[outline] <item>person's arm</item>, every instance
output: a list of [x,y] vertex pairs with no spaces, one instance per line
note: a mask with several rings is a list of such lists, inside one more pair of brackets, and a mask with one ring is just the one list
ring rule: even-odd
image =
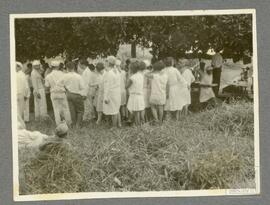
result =
[[132,83],[132,78],[130,78],[127,82],[126,89],[129,89],[133,82]]

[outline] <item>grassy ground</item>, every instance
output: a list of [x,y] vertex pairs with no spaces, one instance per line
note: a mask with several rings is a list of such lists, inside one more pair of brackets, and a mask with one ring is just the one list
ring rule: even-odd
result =
[[[71,131],[66,142],[61,145],[50,145],[44,151],[37,153],[21,150],[19,156],[20,180],[20,193],[25,194],[105,191],[144,191],[205,189],[224,188],[254,188],[254,160],[253,103],[240,102],[229,105],[223,105],[217,108],[186,117],[177,122],[169,121],[160,126],[153,126],[146,124],[141,127],[128,127],[112,130],[106,125],[100,126],[89,124],[84,128]],[[29,129],[51,134],[54,126],[52,122],[40,123],[36,122],[28,125]]]

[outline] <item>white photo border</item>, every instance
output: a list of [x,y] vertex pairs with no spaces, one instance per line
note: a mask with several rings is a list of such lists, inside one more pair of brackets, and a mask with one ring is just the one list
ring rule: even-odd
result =
[[[224,196],[231,195],[229,196],[242,195],[256,195],[260,194],[260,163],[259,140],[259,102],[258,73],[257,50],[256,9],[231,9],[229,10],[199,10],[165,11],[150,11],[106,12],[59,13],[36,13],[14,14],[9,14],[10,28],[10,78],[11,82],[10,84],[11,88],[12,134],[13,166],[13,197],[14,201],[30,201],[53,200],[91,199],[98,198],[133,198],[156,197],[183,197],[206,196]],[[255,169],[255,179],[256,187],[253,189],[226,189],[204,190],[193,190],[171,191],[153,191],[131,192],[92,192],[70,193],[43,194],[29,195],[20,195],[19,190],[18,142],[17,133],[17,119],[16,80],[15,61],[16,63],[15,34],[15,19],[26,18],[54,18],[77,17],[102,17],[139,16],[190,16],[213,15],[228,15],[231,14],[252,14],[253,57],[254,95],[254,147]]]

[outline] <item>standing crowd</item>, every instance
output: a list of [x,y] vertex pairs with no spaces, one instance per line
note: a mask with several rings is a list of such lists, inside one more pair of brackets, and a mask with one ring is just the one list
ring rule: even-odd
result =
[[[189,113],[188,107],[191,103],[191,84],[196,80],[200,81],[201,85],[200,92],[200,102],[205,103],[214,98],[218,88],[212,89],[213,77],[212,71],[216,69],[215,75],[220,75],[219,68],[221,71],[222,58],[216,58],[212,66],[206,66],[202,61],[196,69],[183,65],[177,68],[178,63],[172,57],[168,57],[162,60],[157,61],[152,64],[147,60],[143,60],[129,59],[123,62],[113,56],[108,56],[105,62],[99,62],[96,64],[89,64],[87,60],[81,59],[76,62],[71,61],[67,62],[63,62],[56,60],[51,61],[50,65],[42,61],[35,60],[31,63],[27,64],[27,69],[23,72],[23,66],[20,62],[16,62],[17,80],[17,104],[18,113],[25,122],[29,121],[29,103],[31,96],[34,100],[34,116],[36,120],[48,117],[48,107],[51,102],[54,113],[55,124],[58,125],[64,120],[71,126],[80,127],[83,121],[92,120],[96,119],[96,124],[100,124],[106,121],[111,122],[114,127],[121,127],[123,121],[132,124],[139,125],[151,121],[159,124],[165,119],[173,119],[178,120],[181,115],[185,115]],[[218,86],[220,79],[216,83]],[[196,78],[197,74],[201,77]]]

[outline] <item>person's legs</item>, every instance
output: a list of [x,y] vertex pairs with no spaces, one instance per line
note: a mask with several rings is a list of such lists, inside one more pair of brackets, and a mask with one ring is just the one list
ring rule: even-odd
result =
[[39,91],[41,99],[40,97],[40,114],[42,118],[43,116],[43,118],[48,116],[47,105],[46,98],[45,89],[40,89]]
[[117,127],[118,119],[118,114],[114,114],[116,115],[111,115],[112,122],[112,126],[115,127]]
[[34,97],[34,110],[35,114],[34,112],[35,116],[35,120],[39,119],[40,117],[40,105],[39,104],[40,100],[37,96],[36,94]]
[[53,94],[51,95],[52,107],[53,107],[55,122],[57,126],[61,121],[60,116],[61,104],[58,103],[60,103],[59,99],[55,99],[53,96]]
[[98,112],[98,118],[96,122],[97,125],[100,124],[101,120],[102,120],[103,112]]
[[71,116],[72,125],[76,125],[77,120],[76,116],[75,107],[73,99],[73,94],[68,93],[67,96],[67,98],[69,109]]
[[76,126],[78,128],[80,127],[83,120],[84,110],[84,101],[82,97],[83,96],[77,95],[75,97],[75,110],[77,119]]
[[175,119],[178,121],[180,117],[180,110],[176,110],[178,111],[175,111],[175,116],[176,114]]
[[157,111],[156,106],[157,105],[151,105],[151,109],[153,117],[155,122],[158,122],[159,120]]
[[213,87],[213,91],[214,91],[216,98],[218,95],[220,85],[221,69],[222,68],[214,68],[213,71],[213,79],[212,83],[215,84],[217,84],[217,86]]
[[64,117],[67,124],[70,125],[72,124],[71,116],[68,104],[66,97],[65,96],[62,100],[61,98],[60,106],[61,104],[61,109]]
[[120,111],[117,115],[117,119],[118,127],[122,127],[121,120],[121,116]]
[[144,124],[145,122],[145,110],[141,110],[143,111],[140,111],[140,120],[141,124]]
[[158,105],[158,118],[161,123],[163,120],[164,110],[164,106],[162,105]]

